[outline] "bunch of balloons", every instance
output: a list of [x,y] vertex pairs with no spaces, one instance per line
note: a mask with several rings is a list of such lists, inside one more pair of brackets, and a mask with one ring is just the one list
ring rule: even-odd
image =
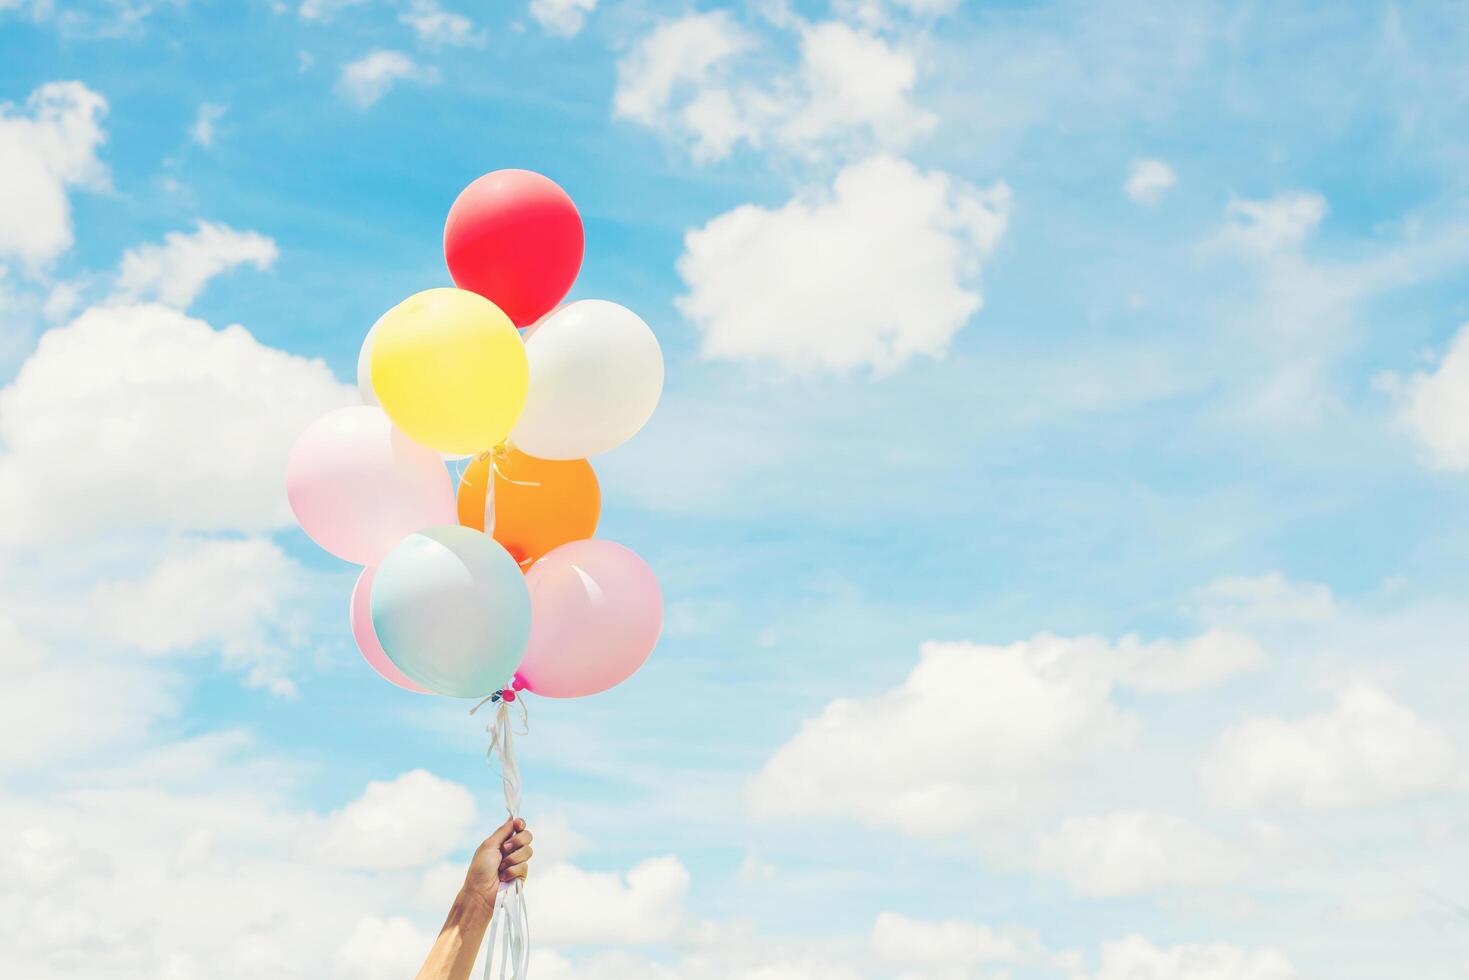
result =
[[[594,537],[600,510],[599,484],[587,457],[611,451],[635,434],[652,414],[661,394],[664,369],[660,346],[646,323],[625,307],[598,299],[561,304],[580,270],[584,244],[582,221],[569,195],[547,177],[521,169],[484,174],[461,193],[448,213],[443,246],[454,288],[432,288],[408,297],[380,317],[367,334],[357,363],[362,405],[333,410],[310,425],[295,442],[287,467],[287,498],[302,529],[326,551],[364,567],[350,598],[350,629],[368,665],[400,688],[466,698],[526,690],[553,698],[596,694],[626,679],[647,660],[662,627],[662,598],[654,573],[631,549]],[[455,493],[448,466],[463,467]]]

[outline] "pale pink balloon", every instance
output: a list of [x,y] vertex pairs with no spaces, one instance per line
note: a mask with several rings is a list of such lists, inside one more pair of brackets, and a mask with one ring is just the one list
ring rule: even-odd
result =
[[418,693],[430,693],[403,675],[387,656],[379,642],[371,620],[370,607],[370,591],[376,567],[368,567],[363,569],[354,586],[351,597],[349,610],[351,630],[359,650],[370,667],[385,679],[401,688]]
[[530,691],[544,696],[562,698],[586,696],[607,690],[631,676],[649,656],[661,632],[663,606],[661,592],[653,570],[631,550],[608,540],[590,539],[560,545],[534,564],[525,576],[533,607],[530,640],[517,676]]
[[363,565],[376,565],[403,537],[430,526],[456,523],[455,501],[449,474],[439,453],[413,441],[393,427],[385,413],[377,406],[353,406],[335,410],[314,421],[296,440],[287,463],[286,478],[288,501],[302,529],[321,547],[340,558]]

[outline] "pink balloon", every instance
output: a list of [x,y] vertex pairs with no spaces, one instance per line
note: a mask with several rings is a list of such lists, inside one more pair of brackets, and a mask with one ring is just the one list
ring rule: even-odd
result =
[[455,286],[483,295],[502,309],[518,327],[526,327],[548,312],[567,294],[579,271],[584,251],[584,234],[580,216],[568,194],[552,180],[532,171],[510,169],[491,172],[473,181],[453,203],[445,223],[444,240],[446,263]]
[[287,462],[286,481],[289,504],[303,530],[321,547],[340,558],[363,565],[376,565],[400,539],[425,527],[456,523],[455,499],[448,472],[438,452],[416,443],[394,428],[384,412],[376,406],[353,406],[332,411],[312,423],[296,440]]
[[649,566],[631,550],[608,540],[588,539],[560,545],[534,564],[526,575],[533,612],[528,648],[516,676],[528,690],[544,696],[562,698],[586,696],[607,690],[631,676],[649,656],[661,632],[663,605],[658,581]]
[[370,590],[375,571],[374,566],[363,569],[354,586],[351,597],[349,610],[351,630],[359,650],[370,667],[385,679],[401,688],[417,693],[431,693],[404,676],[387,656],[379,642],[371,620],[370,607]]

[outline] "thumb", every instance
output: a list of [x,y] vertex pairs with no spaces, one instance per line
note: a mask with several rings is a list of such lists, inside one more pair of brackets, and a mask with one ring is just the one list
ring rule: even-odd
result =
[[505,822],[496,829],[490,836],[490,840],[498,847],[511,837],[515,832],[515,824],[516,822],[514,818],[508,818]]

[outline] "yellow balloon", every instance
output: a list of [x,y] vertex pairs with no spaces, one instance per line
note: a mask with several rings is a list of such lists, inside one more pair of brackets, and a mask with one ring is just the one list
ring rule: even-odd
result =
[[397,427],[415,441],[442,452],[460,454],[482,452],[503,443],[519,416],[528,394],[529,372],[524,345],[512,320],[493,303],[475,293],[454,288],[435,288],[416,293],[386,313],[376,325],[370,352],[370,371],[373,390],[383,410]]

